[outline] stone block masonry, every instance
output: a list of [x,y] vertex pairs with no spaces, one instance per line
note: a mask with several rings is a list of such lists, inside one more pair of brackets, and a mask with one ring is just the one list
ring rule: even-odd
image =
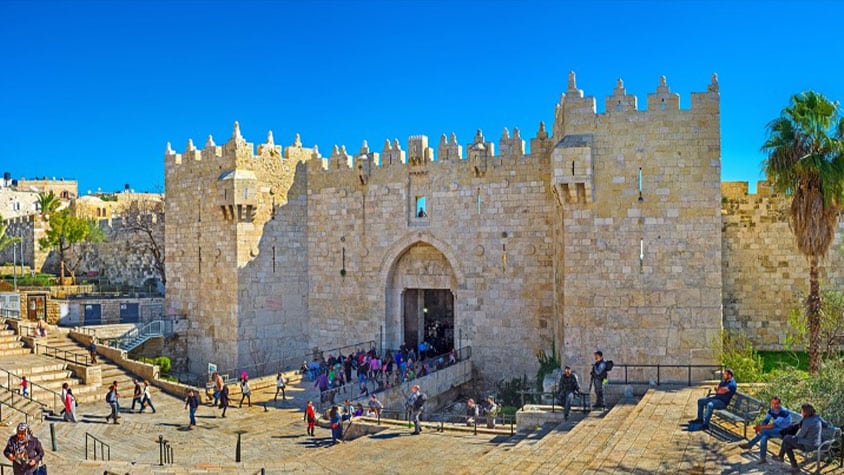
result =
[[721,330],[720,120],[718,82],[714,76],[706,92],[692,94],[691,109],[679,109],[679,99],[662,77],[645,110],[636,110],[637,98],[626,93],[621,82],[607,99],[607,112],[596,114],[594,98],[584,96],[571,73],[567,90],[558,103],[551,135],[541,123],[527,151],[519,129],[504,130],[496,146],[479,131],[462,147],[454,134],[441,136],[436,157],[425,136],[410,136],[404,150],[398,140],[387,141],[379,154],[364,142],[357,154],[335,145],[328,160],[297,138],[283,150],[270,136],[256,149],[242,137],[238,124],[228,142],[218,147],[210,136],[201,151],[190,140],[183,154],[166,150],[166,314],[185,315],[193,321],[187,343],[191,370],[204,373],[208,361],[232,369],[306,354],[308,349],[337,347],[355,341],[376,340],[383,349],[432,338],[445,346],[473,346],[473,364],[483,377],[495,380],[535,372],[535,353],[557,346],[567,363],[585,365],[595,348],[605,349],[614,360],[641,363],[712,363],[711,340]]

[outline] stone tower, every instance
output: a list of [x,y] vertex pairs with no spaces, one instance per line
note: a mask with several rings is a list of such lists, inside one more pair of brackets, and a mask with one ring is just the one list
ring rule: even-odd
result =
[[[270,133],[255,155],[253,143],[246,142],[236,121],[231,138],[221,147],[209,136],[204,147],[199,151],[189,139],[185,152],[177,155],[168,144],[165,156],[167,225],[165,231],[167,286],[165,305],[167,314],[188,316],[191,322],[188,338],[190,371],[203,374],[209,363],[215,363],[222,372],[253,367],[259,372],[264,365],[304,352],[304,316],[306,312],[306,268],[298,260],[297,232],[302,233],[303,207],[291,202],[282,216],[276,211],[288,202],[288,194],[296,185],[296,169],[302,161],[310,158],[316,151],[302,147],[299,138],[283,154]],[[264,239],[265,231],[287,227],[287,240]],[[298,186],[304,187],[305,174],[300,174]],[[284,300],[287,313],[280,311]]]

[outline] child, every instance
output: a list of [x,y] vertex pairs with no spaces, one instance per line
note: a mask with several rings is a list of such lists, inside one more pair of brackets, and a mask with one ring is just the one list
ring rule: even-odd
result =
[[316,420],[314,408],[312,402],[310,399],[307,403],[304,419],[307,424],[307,435],[314,437],[315,422]]
[[188,409],[189,407],[189,424],[188,429],[191,430],[196,426],[196,421],[195,417],[196,411],[199,405],[199,400],[197,396],[193,390],[189,388],[185,402],[185,408]]
[[24,397],[28,397],[29,392],[28,387],[29,387],[29,383],[26,377],[24,375],[21,380],[20,384],[21,388],[21,392]]
[[247,399],[248,407],[251,407],[251,392],[248,381],[245,377],[241,379],[240,385],[242,396],[240,402],[239,407],[242,407],[243,401]]
[[332,435],[332,444],[337,444],[342,437],[342,424],[340,415],[337,407],[333,405],[329,414],[330,418],[330,422]]

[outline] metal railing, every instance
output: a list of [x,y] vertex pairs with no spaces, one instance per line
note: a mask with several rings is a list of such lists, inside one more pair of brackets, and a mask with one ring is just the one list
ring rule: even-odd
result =
[[[29,394],[25,395],[20,390],[9,388],[11,387],[0,386],[0,391],[9,395],[8,399],[4,399],[4,401],[14,407],[18,408],[16,403],[21,402],[31,402],[38,405],[42,411],[47,408],[47,404],[43,402],[33,399],[30,392]],[[35,415],[30,413],[30,416],[35,419]]]
[[[50,389],[28,380],[29,390],[29,395],[25,398],[48,407],[48,404],[40,397],[43,395],[52,399],[53,403],[51,409],[55,415],[65,406],[60,394]],[[6,383],[5,388],[14,391],[13,387],[20,387],[20,383],[23,378],[5,369],[0,368],[0,381],[2,381],[2,376],[5,375]]]
[[35,345],[37,349],[36,353],[73,363],[77,365],[90,366],[91,364],[91,360],[88,354],[80,354],[54,347],[40,343],[39,344],[36,340]]
[[[216,373],[227,376],[223,378],[227,384],[239,381],[241,373],[246,372],[251,380],[252,379],[301,368],[302,362],[310,362],[314,361],[323,364],[327,357],[354,352],[358,350],[367,351],[375,347],[375,341],[371,340],[324,350],[313,350],[307,353],[271,361],[233,368],[219,369]],[[192,382],[196,382],[200,385],[208,383],[194,378]]]
[[120,336],[115,338],[105,339],[106,345],[115,348],[130,351],[151,338],[168,336],[174,333],[175,319],[157,319],[131,329]]
[[86,432],[85,435],[85,459],[89,460],[89,438],[91,441],[90,447],[91,446],[93,450],[93,460],[98,460],[97,455],[97,449],[99,446],[100,452],[99,460],[110,461],[110,446],[90,433]]
[[3,408],[4,406],[14,411],[24,415],[24,421],[27,425],[31,416],[34,419],[36,417],[30,414],[7,403],[0,400],[0,422],[4,421],[3,420]]
[[20,310],[18,309],[4,308],[0,308],[0,318],[20,319]]
[[[458,427],[473,428],[473,434],[477,436],[477,428],[485,429],[489,428],[487,415],[479,415],[478,417],[456,414],[423,411],[421,422],[431,423],[435,424],[437,432],[442,432],[446,429],[446,425],[454,427]],[[411,410],[400,411],[396,410],[382,410],[375,415],[376,423],[381,425],[381,419],[392,419],[400,421],[406,421],[409,425],[413,423],[412,414]],[[506,427],[510,430],[510,435],[514,435],[516,430],[516,419],[515,415],[499,414],[493,417],[495,422],[493,429],[501,426]]]
[[[410,380],[406,379],[401,375],[398,367],[394,367],[392,375],[385,375],[382,373],[374,379],[368,379],[363,382],[367,388],[367,393],[349,398],[351,402],[363,402],[367,399],[369,394],[376,394],[390,389],[399,387],[402,383],[410,381],[423,381],[419,384],[424,384],[424,378],[453,365],[448,363],[448,356],[451,352],[427,358],[423,361],[416,364],[423,364],[429,361],[436,361],[443,357],[444,363],[441,367],[436,366],[431,366],[425,374],[421,376],[416,376]],[[316,408],[321,412],[329,406],[336,404],[335,399],[337,393],[349,391],[353,394],[360,387],[361,383],[356,381],[347,382],[342,386],[335,386],[325,390],[320,393],[320,400]],[[472,346],[465,346],[455,351],[456,358],[454,364],[464,360],[470,359],[472,355]],[[379,378],[390,378],[392,377],[396,378],[387,385],[383,379],[379,381]],[[369,386],[374,383],[376,385],[370,390]]]
[[13,465],[7,462],[0,462],[0,475],[12,474],[14,473],[14,469]]
[[[528,391],[519,391],[521,399],[521,408],[523,411],[526,404],[542,404],[543,397],[548,396],[551,400],[551,412],[554,413],[558,410],[564,410],[565,405],[558,402],[558,392]],[[574,399],[577,404],[572,404],[570,409],[584,412],[588,412],[592,409],[590,392],[577,392]],[[525,395],[529,397],[530,401],[526,401]]]
[[[725,367],[721,365],[669,364],[615,364],[613,370],[608,373],[607,384],[649,384],[653,379],[639,380],[631,380],[629,376],[630,369],[639,370],[642,375],[649,373],[652,375],[654,369],[656,378],[655,383],[658,386],[664,383],[669,384],[676,384],[684,381],[688,386],[692,386],[693,381],[698,382],[702,379],[696,379],[692,377],[693,370],[701,370],[722,371]],[[674,376],[681,374],[686,378],[664,380],[663,376],[665,369]],[[623,378],[620,379],[615,376],[621,373],[623,369]],[[686,370],[684,371],[671,371],[673,370]]]

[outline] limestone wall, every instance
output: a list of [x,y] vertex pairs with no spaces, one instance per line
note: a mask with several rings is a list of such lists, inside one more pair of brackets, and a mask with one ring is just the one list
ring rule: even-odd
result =
[[[168,147],[165,159],[167,197],[165,211],[168,223],[165,231],[167,286],[165,314],[190,316],[192,323],[187,342],[191,352],[189,366],[194,372],[204,372],[207,364],[214,361],[223,372],[253,365],[257,361],[276,361],[293,353],[302,354],[308,341],[303,333],[307,288],[304,233],[305,191],[303,182],[294,187],[294,178],[304,180],[306,176],[296,173],[298,164],[311,156],[311,151],[295,144],[287,149],[283,158],[271,135],[255,154],[253,144],[245,142],[236,123],[231,139],[219,148],[210,136],[201,152],[190,141],[184,154],[177,154]],[[288,201],[288,192],[292,186],[295,199]]]
[[534,354],[555,342],[568,362],[586,364],[594,347],[604,348],[616,362],[704,363],[712,360],[709,343],[721,329],[720,126],[718,84],[714,78],[707,92],[693,94],[691,109],[682,109],[662,78],[656,92],[648,96],[648,110],[637,110],[637,100],[619,85],[607,101],[607,113],[595,114],[595,101],[579,92],[571,75],[568,91],[557,107],[552,136],[540,125],[527,154],[518,129],[503,132],[497,146],[479,131],[463,149],[454,135],[441,137],[436,157],[425,136],[410,136],[403,150],[398,140],[386,142],[381,153],[370,150],[366,141],[356,154],[335,146],[327,159],[298,140],[283,150],[270,137],[256,149],[241,136],[238,125],[227,143],[219,148],[210,137],[202,151],[189,142],[183,154],[166,149],[167,289],[165,314],[187,315],[192,321],[188,342],[191,370],[204,373],[208,361],[227,371],[301,354],[309,347],[327,348],[372,339],[387,348],[399,346],[404,335],[405,293],[416,288],[449,291],[454,299],[455,346],[473,345],[473,361],[485,378],[498,379],[535,371]]
[[[462,333],[462,345],[473,345],[473,363],[493,379],[533,371],[535,351],[551,346],[547,322],[553,318],[552,241],[550,221],[554,201],[549,189],[548,159],[538,156],[429,161],[420,149],[417,157],[411,148],[408,163],[372,167],[368,174],[360,169],[324,169],[319,162],[308,161],[308,248],[309,286],[308,311],[312,346],[328,347],[353,341],[378,340],[383,325],[386,347],[395,348],[402,343],[402,292],[408,288],[450,289],[454,296],[455,347]],[[426,217],[419,218],[415,203],[418,196],[426,197]],[[482,134],[474,143],[485,143]]]
[[[722,184],[723,293],[724,327],[747,335],[761,349],[782,349],[788,332],[788,319],[790,310],[799,304],[808,292],[808,265],[806,259],[799,253],[787,219],[789,200],[771,193],[770,184],[760,180],[756,194],[748,194],[748,182],[726,182]],[[844,279],[844,219],[839,224],[835,239],[826,259],[822,260],[820,270],[821,288],[843,288]]]
[[662,77],[656,92],[648,96],[648,110],[636,110],[636,99],[626,94],[621,82],[607,101],[607,113],[595,114],[595,100],[578,89],[571,73],[568,90],[559,105],[554,130],[555,137],[562,137],[552,153],[553,180],[559,201],[553,215],[556,225],[557,305],[564,361],[585,370],[593,351],[600,348],[608,359],[634,363],[705,363],[713,361],[709,342],[718,335],[721,326],[720,153],[719,89],[714,78],[707,93],[693,93],[691,109],[679,109],[679,95],[671,93]]

